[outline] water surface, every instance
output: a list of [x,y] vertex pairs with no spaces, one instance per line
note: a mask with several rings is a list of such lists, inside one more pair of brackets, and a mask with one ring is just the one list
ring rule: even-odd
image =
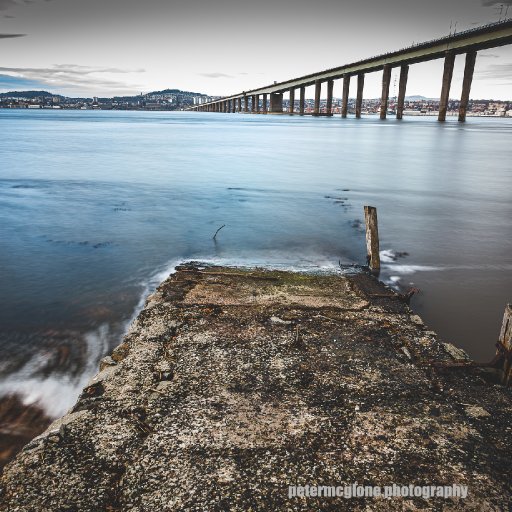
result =
[[[378,207],[381,247],[384,251],[383,280],[404,290],[413,285],[422,290],[411,305],[442,338],[466,349],[475,359],[488,360],[493,354],[505,303],[511,300],[512,250],[510,220],[512,216],[511,120],[471,118],[463,126],[451,120],[443,125],[428,117],[381,121],[374,117],[351,119],[202,113],[2,110],[0,114],[2,137],[0,141],[0,334],[0,395],[17,393],[28,403],[39,403],[52,415],[60,415],[74,402],[81,387],[96,370],[99,358],[117,344],[145,294],[170,272],[177,262],[194,258],[228,264],[269,265],[287,268],[336,269],[338,264],[365,263],[363,204]],[[225,223],[215,242],[213,233]]]

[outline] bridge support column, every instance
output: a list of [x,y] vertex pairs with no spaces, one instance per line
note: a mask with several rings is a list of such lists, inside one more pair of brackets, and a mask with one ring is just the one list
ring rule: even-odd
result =
[[405,98],[407,82],[409,66],[407,65],[402,65],[400,70],[399,89],[397,101],[396,114],[396,119],[403,119],[403,114]]
[[346,118],[347,117],[348,107],[348,101],[350,82],[350,75],[344,75],[343,80],[342,104],[341,113],[342,118]]
[[453,72],[455,58],[455,54],[451,51],[446,53],[444,65],[443,77],[441,94],[440,99],[439,108],[438,121],[445,121],[448,105],[450,88]]
[[294,113],[295,95],[295,90],[296,89],[292,88],[289,93],[289,113],[292,114]]
[[332,114],[333,91],[334,82],[333,79],[329,79],[327,82],[327,97],[326,108],[326,112],[330,117]]
[[282,104],[283,106],[282,98],[283,100],[283,94],[281,93],[271,93],[270,96],[270,112],[273,113],[282,113],[283,109]]
[[476,58],[477,51],[471,51],[466,54],[464,74],[461,98],[460,102],[459,111],[458,121],[463,123],[466,119],[466,115],[472,81]]
[[304,115],[305,107],[305,86],[301,86],[300,89],[299,109],[300,115]]
[[255,95],[252,95],[251,98],[251,113],[255,113],[256,109],[255,108]]
[[316,79],[315,84],[315,94],[314,107],[314,111],[313,113],[316,117],[320,112],[320,106],[321,86],[321,81]]
[[240,96],[237,100],[238,109],[237,107],[238,113],[241,113],[242,109],[242,99]]
[[357,94],[356,99],[355,114],[356,118],[361,118],[362,102],[363,97],[364,79],[364,75],[365,74],[361,73],[357,75]]
[[264,115],[265,113],[266,115],[268,110],[267,105],[267,93],[263,94],[262,107]]
[[387,113],[388,102],[389,94],[389,90],[391,75],[391,67],[389,64],[385,64],[383,69],[382,86],[381,100],[380,109],[380,119],[382,120],[386,119]]
[[244,96],[244,113],[248,113],[248,97],[246,96]]
[[260,96],[258,95],[256,95],[254,96],[255,100],[255,109],[256,113],[260,113]]

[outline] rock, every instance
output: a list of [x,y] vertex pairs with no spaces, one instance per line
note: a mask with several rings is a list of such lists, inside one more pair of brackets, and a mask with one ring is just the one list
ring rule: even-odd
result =
[[465,411],[468,416],[472,417],[477,419],[484,418],[491,416],[489,412],[482,407],[475,405],[466,405],[465,407]]
[[291,325],[292,323],[291,321],[287,321],[275,316],[271,316],[273,317],[270,317],[270,322],[274,324],[287,325]]
[[470,360],[470,359],[467,353],[463,350],[454,346],[453,344],[449,343],[442,343],[442,345],[445,351],[455,360]]

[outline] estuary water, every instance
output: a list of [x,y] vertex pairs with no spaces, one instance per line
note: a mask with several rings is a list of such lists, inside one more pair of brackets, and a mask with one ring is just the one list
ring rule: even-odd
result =
[[[61,415],[72,405],[84,383],[96,372],[99,359],[116,345],[148,292],[170,273],[177,263],[192,259],[226,264],[263,265],[284,268],[334,271],[341,264],[365,264],[363,204],[378,207],[384,281],[403,290],[415,285],[421,291],[410,304],[442,338],[464,348],[478,361],[492,358],[505,304],[512,300],[512,165],[512,119],[469,118],[463,126],[452,120],[440,125],[433,117],[381,121],[374,117],[354,119],[174,112],[2,110],[0,114],[0,345],[0,397],[15,394],[27,404],[39,404],[51,416]],[[224,224],[215,241],[211,237]]]

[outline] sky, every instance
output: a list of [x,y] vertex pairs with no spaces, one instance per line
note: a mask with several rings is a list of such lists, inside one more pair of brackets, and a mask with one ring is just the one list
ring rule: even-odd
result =
[[[0,0],[0,92],[15,90],[41,89],[70,96],[98,96],[131,95],[172,88],[213,95],[228,95],[341,65],[446,35],[512,16],[512,0],[257,0],[33,0]],[[512,45],[478,52],[471,98],[512,99]],[[437,60],[410,66],[407,94],[438,98],[440,93],[443,61]],[[364,97],[369,98],[380,97],[381,72],[366,75]],[[460,97],[465,56],[457,56],[450,97]],[[390,95],[396,94],[398,70],[393,70]],[[341,81],[335,81],[334,97],[341,97]],[[355,96],[355,82],[349,92]],[[313,97],[313,91],[308,88],[307,97]]]

